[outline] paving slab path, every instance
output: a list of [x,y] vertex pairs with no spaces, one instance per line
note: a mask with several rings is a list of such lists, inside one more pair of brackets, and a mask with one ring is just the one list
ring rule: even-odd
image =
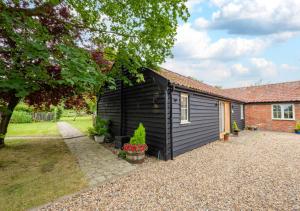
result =
[[101,145],[95,142],[86,136],[77,129],[73,127],[69,124],[65,122],[58,122],[58,128],[65,142],[70,150],[77,158],[81,169],[85,175],[88,180],[90,186],[93,186],[103,182],[116,176],[119,176],[127,173],[135,169],[135,166],[123,160],[118,158],[110,151]]

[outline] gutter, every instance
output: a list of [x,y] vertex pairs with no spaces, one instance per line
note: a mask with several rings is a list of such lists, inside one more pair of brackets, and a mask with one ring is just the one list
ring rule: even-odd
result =
[[171,156],[171,160],[175,159],[174,158],[173,151],[173,113],[172,106],[173,102],[172,98],[172,94],[175,89],[174,85],[172,85],[169,83],[168,87],[170,87],[169,94],[170,92],[170,140]]

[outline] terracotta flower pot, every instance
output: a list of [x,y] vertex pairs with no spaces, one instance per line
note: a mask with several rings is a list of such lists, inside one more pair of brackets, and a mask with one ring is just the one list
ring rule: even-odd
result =
[[229,139],[229,134],[224,134],[224,141],[228,141]]

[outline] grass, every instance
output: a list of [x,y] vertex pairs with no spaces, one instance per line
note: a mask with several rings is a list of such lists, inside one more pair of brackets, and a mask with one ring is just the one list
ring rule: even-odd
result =
[[40,136],[47,135],[45,136],[59,135],[59,133],[57,127],[56,122],[38,122],[34,123],[30,123],[14,124],[9,124],[7,136]]
[[1,210],[23,210],[37,206],[48,202],[64,195],[73,193],[83,188],[87,185],[83,175],[78,166],[75,158],[70,152],[65,144],[62,140],[11,140],[6,142],[6,147],[0,149],[0,200]]
[[61,118],[61,121],[63,121],[67,122],[73,126],[74,127],[78,129],[85,134],[88,134],[88,128],[91,127],[92,127],[92,116],[83,116],[81,117],[77,117],[75,121],[74,122],[74,117],[65,117]]

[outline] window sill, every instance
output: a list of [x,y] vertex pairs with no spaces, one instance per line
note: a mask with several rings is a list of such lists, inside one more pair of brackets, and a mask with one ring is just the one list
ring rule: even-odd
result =
[[273,121],[295,121],[295,119],[276,119],[272,118]]
[[190,124],[192,122],[187,121],[183,121],[179,123],[182,125]]

